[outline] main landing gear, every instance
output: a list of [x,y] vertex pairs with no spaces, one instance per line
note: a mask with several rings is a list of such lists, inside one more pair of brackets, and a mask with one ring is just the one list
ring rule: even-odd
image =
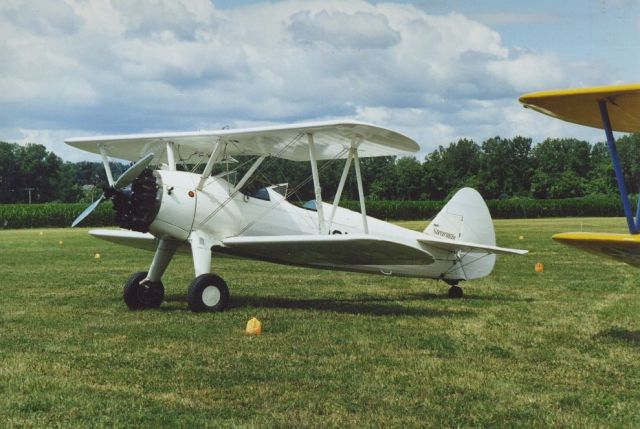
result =
[[131,275],[124,284],[123,289],[123,298],[128,308],[132,310],[151,309],[159,307],[164,297],[164,288],[162,282],[158,281],[156,282],[144,281],[147,277],[147,272],[138,272]]
[[[225,281],[217,275],[209,272],[211,264],[211,241],[206,237],[194,232],[190,240],[196,276],[188,288],[187,295],[188,308],[194,312],[218,312],[224,310],[228,304],[230,294]],[[148,272],[138,272],[133,274],[128,278],[123,287],[123,297],[128,309],[135,310],[158,308],[161,304],[164,297],[164,287],[160,280],[170,261],[181,243],[173,240],[161,239]]]
[[229,299],[229,293],[227,285],[222,278],[215,274],[203,274],[195,278],[190,285],[188,290],[187,299],[189,309],[194,312],[212,312],[221,311],[227,306]]
[[448,291],[448,297],[454,299],[458,299],[463,297],[463,290],[462,288],[458,286],[458,281],[454,281],[456,282],[446,282],[450,284],[450,287]]

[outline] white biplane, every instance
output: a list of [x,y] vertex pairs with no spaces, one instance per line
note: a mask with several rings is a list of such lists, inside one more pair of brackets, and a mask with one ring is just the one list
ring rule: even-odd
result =
[[[132,274],[124,284],[124,300],[130,309],[158,308],[163,300],[164,290],[161,278],[176,251],[191,252],[196,276],[188,288],[187,301],[191,311],[221,311],[228,305],[229,292],[224,280],[211,272],[212,254],[226,254],[295,266],[399,276],[441,279],[450,285],[449,297],[462,297],[459,281],[484,277],[492,271],[496,254],[523,254],[527,251],[497,247],[491,217],[482,197],[473,188],[459,190],[423,232],[413,231],[367,216],[359,160],[364,157],[390,156],[418,152],[419,146],[412,139],[388,129],[355,121],[333,121],[246,129],[201,132],[124,135],[68,139],[67,144],[102,156],[109,184],[103,195],[82,213],[71,226],[77,225],[103,200],[112,199],[120,230],[99,229],[89,231],[92,236],[116,243],[155,251],[149,270]],[[269,186],[250,194],[245,187],[265,158],[271,157],[310,162],[315,198],[303,207],[290,203],[282,186]],[[345,159],[343,172],[332,204],[322,202],[317,161]],[[257,158],[238,182],[233,184],[228,173],[212,174],[215,165],[247,154]],[[352,163],[356,174],[361,212],[357,213],[338,206]],[[109,156],[136,162],[115,181],[111,175]],[[202,173],[178,171],[177,163],[206,163]],[[148,169],[151,164],[160,166],[155,170]]]

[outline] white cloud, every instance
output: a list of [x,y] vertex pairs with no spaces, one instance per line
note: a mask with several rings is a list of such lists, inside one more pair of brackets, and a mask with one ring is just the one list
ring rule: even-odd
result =
[[78,17],[70,6],[63,2],[44,2],[36,0],[9,0],[0,5],[0,15],[4,21],[16,27],[27,28],[35,34],[46,36],[52,36],[68,34],[72,34],[76,32],[79,26],[80,21]]
[[500,11],[498,12],[489,12],[473,14],[471,17],[487,25],[539,25],[547,23],[554,23],[559,21],[560,17],[549,13],[539,12],[514,12]]
[[602,83],[599,68],[588,61],[568,64],[552,52],[535,52],[506,46],[499,33],[485,24],[458,13],[435,16],[406,3],[371,4],[364,1],[300,0],[251,4],[240,8],[218,9],[208,0],[59,0],[55,2],[4,1],[0,8],[0,113],[5,128],[0,139],[38,139],[70,160],[76,156],[64,148],[61,140],[72,135],[198,129],[343,117],[357,118],[398,129],[419,141],[425,151],[465,136],[479,141],[490,136],[537,133],[555,128],[530,126],[534,114],[519,107],[516,100],[521,92],[577,84]]
[[86,132],[78,130],[56,129],[57,130],[39,129],[4,129],[0,128],[0,133],[3,137],[1,140],[25,145],[31,143],[37,143],[46,147],[48,151],[51,151],[66,160],[73,162],[88,160],[99,162],[100,156],[84,152],[67,145],[62,142],[68,138],[86,135]]
[[196,40],[199,31],[206,31],[213,23],[214,10],[210,2],[204,1],[194,1],[184,2],[168,0],[149,0],[145,1],[133,0],[112,0],[111,4],[121,17],[121,21],[124,25],[126,36],[143,38],[148,37],[157,37],[161,39],[168,33],[172,34],[176,39],[185,40]]
[[342,49],[346,47],[358,49],[386,49],[400,42],[400,34],[389,27],[388,21],[384,15],[364,12],[358,12],[351,14],[340,12],[328,12],[324,10],[312,15],[309,11],[302,11],[293,15],[288,26],[288,30],[296,42],[304,44],[326,43],[335,48]]

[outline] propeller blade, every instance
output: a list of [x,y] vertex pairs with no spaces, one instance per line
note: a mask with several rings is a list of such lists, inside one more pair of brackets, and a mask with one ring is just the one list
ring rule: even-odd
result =
[[104,199],[105,201],[105,195],[103,194],[102,196],[95,201],[80,214],[73,222],[71,226],[71,227],[75,227],[77,225],[89,215]]
[[140,174],[147,167],[154,157],[154,153],[149,153],[134,164],[125,171],[116,181],[112,187],[116,189],[121,189],[126,187],[132,183]]

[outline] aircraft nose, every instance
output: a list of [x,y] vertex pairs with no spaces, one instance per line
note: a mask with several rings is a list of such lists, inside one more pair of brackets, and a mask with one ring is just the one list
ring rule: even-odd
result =
[[121,228],[142,232],[148,232],[151,224],[155,218],[160,208],[162,196],[162,185],[160,175],[154,172],[149,169],[145,169],[135,178],[130,187],[117,191],[113,199],[114,208],[116,211],[116,221]]

